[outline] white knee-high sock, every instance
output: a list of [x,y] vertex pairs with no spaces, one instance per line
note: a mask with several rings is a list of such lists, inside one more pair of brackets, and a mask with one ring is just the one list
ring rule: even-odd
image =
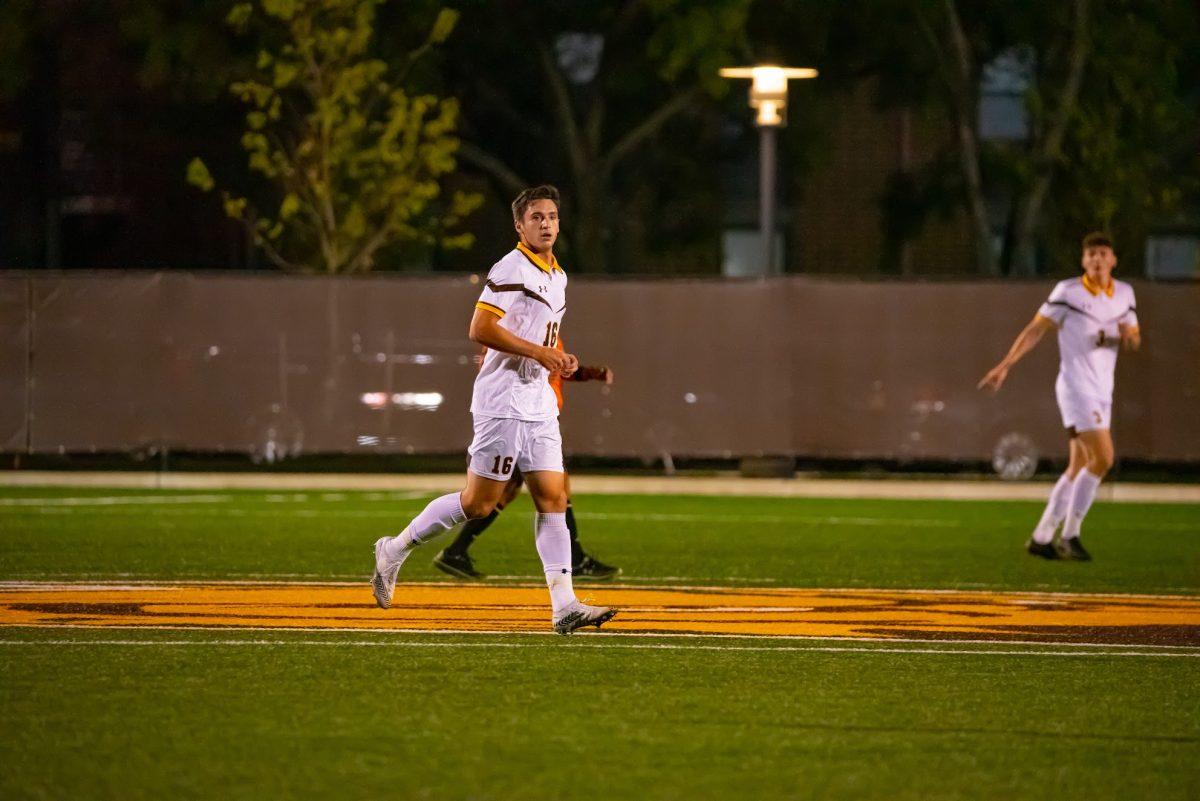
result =
[[1045,544],[1050,542],[1057,527],[1063,523],[1067,513],[1073,480],[1065,471],[1059,478],[1051,491],[1047,504],[1039,522],[1033,533],[1033,538],[1037,543]]
[[1079,536],[1081,524],[1092,504],[1102,479],[1085,469],[1080,471],[1073,484],[1070,495],[1070,500],[1062,534],[1063,538],[1067,539]]
[[535,545],[542,562],[551,598],[553,611],[556,615],[576,600],[573,590],[570,536],[566,523],[566,513],[537,513],[535,523]]
[[399,535],[390,539],[383,547],[384,554],[390,559],[402,561],[414,548],[441,533],[465,522],[466,516],[461,503],[460,493],[456,492],[435,498],[408,525]]

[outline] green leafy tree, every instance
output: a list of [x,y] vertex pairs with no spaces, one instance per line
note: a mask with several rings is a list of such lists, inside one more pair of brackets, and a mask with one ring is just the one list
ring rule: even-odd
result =
[[[1199,95],[1187,75],[1196,74],[1200,16],[1194,4],[1153,0],[1072,0],[1068,3],[1012,5],[972,4],[949,0],[889,0],[869,13],[888,13],[922,35],[892,38],[902,45],[890,49],[890,69],[907,78],[910,87],[889,86],[891,99],[901,104],[914,102],[942,114],[953,130],[957,171],[945,171],[948,160],[938,159],[923,175],[906,177],[921,188],[929,210],[944,209],[947,195],[956,195],[968,212],[976,244],[977,272],[988,275],[1034,275],[1040,253],[1074,264],[1081,232],[1099,227],[1114,228],[1130,252],[1157,221],[1166,221],[1195,201],[1198,172],[1194,146]],[[1029,136],[1022,142],[986,142],[979,137],[980,80],[984,64],[1015,50],[1027,54],[1033,74],[1023,100],[1029,116]],[[912,214],[914,193],[908,194],[906,214]]]
[[[1062,165],[1063,144],[1076,109],[1092,49],[1093,8],[1090,0],[990,13],[977,7],[959,7],[957,0],[942,0],[940,5],[912,0],[913,15],[935,60],[947,110],[956,136],[963,180],[976,242],[977,269],[983,274],[996,275],[1006,272],[1033,273],[1033,240],[1053,182]],[[1029,140],[1017,147],[987,146],[979,136],[980,78],[985,64],[1013,47],[1023,47],[1032,53],[1036,67],[1033,83],[1026,97],[1032,121]],[[1007,188],[1011,207],[1000,253],[993,246],[993,226],[988,211],[989,188],[984,168],[990,156],[1011,179]]]
[[[1192,77],[1200,67],[1200,11],[1194,3],[1152,0],[1073,0],[1061,3],[990,4],[943,0],[849,0],[836,6],[815,0],[774,0],[787,13],[771,19],[780,31],[794,30],[805,20],[812,35],[788,38],[784,51],[793,63],[812,58],[822,73],[817,89],[837,92],[869,80],[880,109],[901,110],[925,132],[925,154],[895,172],[883,200],[888,247],[897,252],[918,236],[929,218],[953,219],[961,212],[976,246],[975,272],[986,275],[1031,275],[1051,263],[1076,263],[1079,235],[1098,226],[1111,228],[1123,246],[1123,264],[1134,269],[1141,239],[1155,227],[1173,223],[1188,228],[1187,210],[1197,208],[1198,164],[1195,145],[1200,94]],[[983,69],[1001,56],[1021,60],[1028,83],[1022,100],[1029,132],[1020,140],[986,139],[979,134]]]
[[1200,208],[1200,90],[1192,76],[1200,74],[1200,8],[1189,4],[1147,2],[1143,0],[1112,0],[1097,9],[1094,55],[1063,147],[1063,162],[1076,168],[1063,170],[1047,203],[1052,214],[1050,248],[1058,262],[1073,265],[1077,262],[1079,234],[1099,227],[1114,234],[1121,252],[1122,272],[1138,270],[1144,249],[1138,246],[1154,228],[1185,222],[1187,210]]
[[[455,170],[457,101],[407,91],[404,84],[410,69],[454,30],[459,14],[442,8],[423,42],[394,67],[372,53],[377,8],[385,0],[260,0],[234,6],[227,21],[240,31],[254,30],[263,40],[252,77],[233,83],[229,89],[249,107],[242,142],[251,170],[265,178],[274,189],[278,204],[269,210],[256,207],[244,196],[223,192],[226,214],[243,222],[267,257],[280,268],[306,272],[349,273],[371,270],[386,248],[409,242],[454,249],[471,245],[471,235],[449,232],[482,201],[479,196],[457,192],[443,201],[441,179]],[[195,158],[186,170],[189,182],[207,192],[216,184],[205,162]]]
[[[652,170],[662,170],[682,150],[696,160],[695,129],[674,143],[675,151],[653,159],[647,155],[662,146],[667,128],[703,108],[706,100],[729,90],[716,71],[744,59],[744,24],[750,0],[716,0],[702,4],[673,0],[627,0],[620,2],[478,3],[464,12],[464,35],[455,43],[455,57],[447,63],[468,102],[461,161],[484,174],[499,191],[510,197],[528,184],[554,180],[564,192],[570,223],[565,239],[572,268],[585,272],[605,272],[615,262],[614,241],[622,225],[621,214],[643,204],[636,199]],[[693,193],[693,185],[675,186],[674,197]],[[672,179],[690,180],[680,169]]]

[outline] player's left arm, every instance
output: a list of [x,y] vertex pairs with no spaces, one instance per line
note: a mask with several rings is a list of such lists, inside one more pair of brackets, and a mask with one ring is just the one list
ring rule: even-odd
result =
[[[579,382],[599,380],[611,385],[613,380],[612,370],[606,366],[582,366],[576,358],[575,366],[569,371],[560,372],[560,377],[564,380]],[[565,344],[560,332],[556,345],[560,351],[565,350]]]
[[578,367],[578,359],[572,354],[566,353],[553,347],[540,345],[520,337],[499,325],[499,318],[493,310],[477,307],[471,321],[468,335],[471,341],[489,348],[535,360],[549,371],[562,374],[575,371]]
[[1140,349],[1141,343],[1140,330],[1136,313],[1135,302],[1131,294],[1130,307],[1118,322],[1118,330],[1122,349],[1128,351],[1136,351]]
[[569,360],[567,365],[557,373],[560,379],[567,380],[575,380],[571,377],[581,368],[578,359],[574,354],[566,352],[564,341],[560,334],[556,340],[554,345],[555,349],[567,356]]

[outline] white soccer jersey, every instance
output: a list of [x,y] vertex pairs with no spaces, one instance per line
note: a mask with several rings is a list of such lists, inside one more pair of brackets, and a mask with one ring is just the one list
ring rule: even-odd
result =
[[1134,290],[1129,284],[1113,279],[1108,290],[1099,289],[1085,277],[1059,281],[1038,313],[1058,324],[1058,341],[1060,353],[1060,368],[1057,384],[1061,390],[1073,396],[1111,403],[1115,366],[1120,345],[1119,324],[1138,326]]
[[[520,338],[549,347],[554,346],[566,307],[567,274],[556,263],[548,265],[532,251],[519,243],[515,249],[497,262],[489,272],[484,289],[475,307],[501,317],[499,325]],[[556,397],[548,380],[549,372],[535,360],[488,348],[474,384],[471,412],[476,415],[534,421],[553,419],[558,415]]]

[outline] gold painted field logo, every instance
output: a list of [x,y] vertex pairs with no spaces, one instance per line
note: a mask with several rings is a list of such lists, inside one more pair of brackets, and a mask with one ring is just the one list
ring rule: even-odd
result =
[[[622,610],[604,631],[635,633],[671,633],[889,639],[924,639],[1200,646],[1200,597],[841,589],[649,588],[614,586],[596,589],[597,601]],[[330,629],[465,632],[547,632],[551,623],[545,587],[439,584],[399,584],[392,609],[377,609],[366,584],[192,583],[135,586],[10,583],[0,584],[0,626],[85,627]]]

